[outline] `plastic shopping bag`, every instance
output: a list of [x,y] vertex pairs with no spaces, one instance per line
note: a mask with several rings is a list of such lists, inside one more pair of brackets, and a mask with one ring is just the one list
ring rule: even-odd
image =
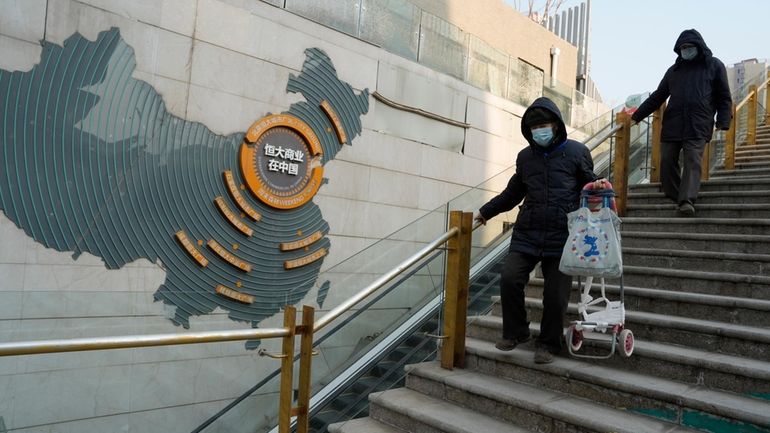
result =
[[620,219],[610,208],[605,207],[593,212],[587,207],[582,207],[577,210],[568,214],[569,236],[564,247],[559,266],[560,271],[568,275],[616,278],[622,276],[622,261],[620,239]]

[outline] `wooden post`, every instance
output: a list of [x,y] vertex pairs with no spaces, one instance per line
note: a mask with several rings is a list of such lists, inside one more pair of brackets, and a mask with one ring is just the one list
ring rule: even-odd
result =
[[293,375],[294,345],[296,314],[296,308],[292,306],[284,306],[284,322],[283,327],[290,330],[290,334],[283,338],[281,358],[281,375],[279,402],[279,433],[290,433],[291,429],[292,404],[293,396]]
[[667,106],[665,102],[653,113],[652,129],[651,152],[651,167],[650,182],[659,182],[660,180],[661,143],[662,121],[665,110]]
[[750,85],[750,94],[748,104],[748,115],[746,145],[755,145],[756,143],[757,116],[758,104],[757,85]]
[[[765,106],[765,112],[764,125],[770,125],[770,85],[766,85],[765,88],[766,99]],[[770,80],[770,70],[768,70],[767,75],[767,79]]]
[[732,103],[730,127],[726,134],[724,162],[724,168],[727,170],[734,170],[735,168],[736,133],[737,125],[737,113],[735,104]]
[[622,217],[626,215],[628,188],[628,176],[630,137],[630,133],[631,119],[629,114],[624,112],[619,112],[616,116],[617,125],[622,125],[622,127],[616,134],[616,141],[614,167],[614,178],[613,186],[617,195],[616,198],[617,214]]
[[706,181],[709,179],[710,169],[710,157],[712,150],[713,144],[713,140],[706,142],[702,158],[701,173],[701,181]]
[[443,342],[441,357],[441,366],[446,369],[452,370],[455,366],[461,368],[465,367],[465,337],[467,313],[472,223],[473,214],[468,212],[450,211],[450,228],[459,228],[459,234],[448,241],[447,246],[447,263],[445,281],[445,297],[443,335],[446,337]]
[[296,332],[301,333],[300,348],[299,385],[296,412],[297,418],[296,433],[308,433],[309,429],[309,406],[311,390],[311,379],[313,347],[314,308],[309,306],[303,306],[302,324]]

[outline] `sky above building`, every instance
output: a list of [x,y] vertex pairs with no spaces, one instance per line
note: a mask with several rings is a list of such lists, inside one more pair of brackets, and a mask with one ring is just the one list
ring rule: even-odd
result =
[[[591,0],[590,73],[607,105],[614,106],[625,101],[626,96],[655,89],[666,70],[677,59],[673,49],[674,43],[683,30],[693,28],[699,31],[714,54],[728,67],[743,60],[752,58],[765,59],[770,57],[770,0],[646,0],[642,2],[627,0]],[[559,11],[581,4],[581,0],[569,0],[563,4]],[[512,5],[514,0],[505,0]]]

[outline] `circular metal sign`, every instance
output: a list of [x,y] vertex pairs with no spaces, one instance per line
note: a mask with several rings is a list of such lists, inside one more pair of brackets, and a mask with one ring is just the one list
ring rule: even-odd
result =
[[248,188],[258,198],[271,207],[282,209],[292,209],[307,203],[315,194],[320,187],[324,168],[320,165],[320,157],[323,152],[317,136],[307,124],[297,117],[286,114],[279,114],[265,117],[254,123],[249,129],[241,148],[240,159],[241,170]]

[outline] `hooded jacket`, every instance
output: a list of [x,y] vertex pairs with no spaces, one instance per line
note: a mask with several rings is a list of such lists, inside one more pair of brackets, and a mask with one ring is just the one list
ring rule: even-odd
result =
[[[521,132],[530,145],[520,151],[516,160],[516,170],[503,191],[479,209],[479,213],[487,220],[499,214],[510,210],[522,201],[512,235],[510,251],[545,257],[560,257],[568,235],[567,214],[578,208],[580,191],[585,184],[598,178],[593,171],[593,161],[587,148],[584,144],[567,138],[566,128],[559,109],[549,98],[540,97],[522,115]],[[545,148],[532,141],[531,126],[532,110],[542,108],[552,112],[558,124],[552,142]]]
[[[682,32],[675,43],[674,50],[678,56],[674,64],[668,69],[656,90],[643,102],[632,116],[633,121],[640,121],[652,113],[669,97],[669,102],[664,113],[661,137],[662,141],[677,141],[697,139],[710,140],[714,126],[714,116],[716,112],[716,125],[720,130],[729,128],[732,112],[732,101],[725,66],[718,58],[714,57],[698,31],[691,29]],[[691,60],[683,60],[679,47],[684,43],[693,43],[698,49],[698,56]]]

